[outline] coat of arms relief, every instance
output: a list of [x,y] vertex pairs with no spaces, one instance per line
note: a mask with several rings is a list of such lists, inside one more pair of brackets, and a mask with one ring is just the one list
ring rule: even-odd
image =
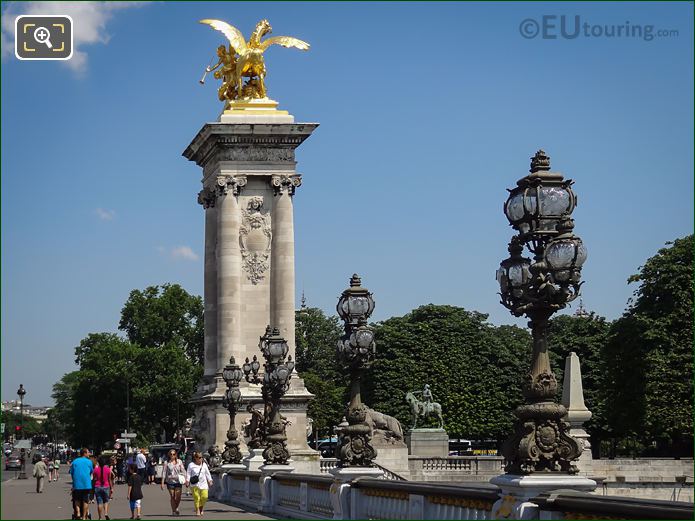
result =
[[269,266],[272,234],[271,230],[270,215],[263,208],[263,196],[254,196],[249,198],[246,209],[242,209],[242,221],[240,229],[240,244],[242,259],[242,266],[250,282],[255,285],[264,279]]

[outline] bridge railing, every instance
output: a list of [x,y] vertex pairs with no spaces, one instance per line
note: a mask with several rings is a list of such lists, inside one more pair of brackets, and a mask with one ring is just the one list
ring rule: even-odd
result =
[[586,493],[567,491],[558,491],[543,494],[528,500],[538,506],[540,519],[554,520],[569,519],[680,519],[694,519],[694,507],[693,503],[660,500],[604,496],[598,496]]
[[[358,478],[346,483],[335,481],[332,476],[276,472],[269,476],[264,476],[260,472],[232,471],[215,473],[211,498],[282,518],[311,519],[493,519],[493,506],[501,501],[499,488],[488,484],[470,484],[462,485],[367,478]],[[605,496],[564,490],[559,490],[532,498],[527,501],[534,505],[532,518],[546,520],[608,518],[639,519],[693,519],[693,503]]]
[[351,519],[479,519],[492,519],[492,506],[499,497],[498,487],[491,485],[469,486],[443,485],[435,485],[424,483],[402,482],[362,478],[351,482]]

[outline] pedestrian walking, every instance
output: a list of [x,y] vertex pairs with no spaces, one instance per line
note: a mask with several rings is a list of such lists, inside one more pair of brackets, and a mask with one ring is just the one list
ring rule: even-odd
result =
[[47,474],[47,466],[43,460],[38,460],[34,465],[33,471],[33,475],[36,479],[36,493],[43,493],[44,481]]
[[99,519],[101,520],[102,516],[107,520],[111,519],[108,514],[109,510],[109,502],[113,494],[114,478],[114,474],[111,467],[109,458],[106,456],[102,456],[100,462],[94,470],[93,474],[95,478],[95,494]]
[[52,459],[48,458],[47,459],[48,479],[49,483],[53,481],[54,477],[54,463]]
[[54,465],[54,480],[57,482],[59,478],[60,460],[58,456],[56,456],[53,463]]
[[141,479],[141,483],[147,483],[146,472],[147,459],[145,454],[145,450],[143,447],[137,455],[135,462],[137,466],[137,472]]
[[203,459],[202,455],[199,451],[195,451],[193,455],[193,460],[189,465],[187,471],[187,480],[186,484],[191,486],[196,517],[202,516],[204,512],[204,506],[207,501],[209,488],[213,483],[211,474],[207,465]]
[[163,491],[165,484],[170,496],[170,502],[172,511],[172,515],[178,516],[180,514],[179,509],[179,505],[181,500],[182,488],[187,481],[186,470],[183,463],[178,457],[176,450],[171,449],[168,454],[168,461],[163,464],[161,487]]
[[[95,503],[95,484],[96,476],[92,473],[92,487],[89,496],[89,503]],[[90,459],[93,465],[93,469],[97,467],[98,463],[97,459],[95,455],[91,454]],[[91,519],[91,514],[88,513],[88,518]]]
[[156,464],[154,459],[154,455],[147,455],[147,462],[146,469],[148,484],[152,484],[155,482]]
[[78,519],[88,520],[88,513],[89,495],[92,489],[92,476],[94,467],[92,462],[89,458],[89,449],[83,448],[80,452],[80,457],[74,459],[70,467],[70,473],[73,483],[72,489],[75,508],[75,514]]
[[131,515],[130,519],[141,519],[141,502],[143,497],[142,490],[142,481],[138,473],[138,469],[136,464],[132,464],[129,466],[128,489],[127,496],[130,503]]

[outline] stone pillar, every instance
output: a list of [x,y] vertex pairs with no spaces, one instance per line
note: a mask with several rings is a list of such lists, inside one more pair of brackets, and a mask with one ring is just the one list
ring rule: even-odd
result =
[[[226,387],[220,373],[232,354],[239,364],[255,355],[261,358],[258,342],[267,325],[280,328],[290,348],[290,354],[295,357],[294,254],[293,195],[301,179],[296,170],[295,151],[318,125],[313,123],[295,123],[292,116],[276,109],[275,102],[245,110],[225,111],[218,121],[205,124],[184,152],[184,156],[202,168],[203,202],[206,209],[205,311],[206,359],[204,376],[191,400],[196,405],[192,432],[199,442],[199,448],[207,449],[211,444],[223,448],[229,421],[228,412],[221,405]],[[306,444],[306,410],[313,396],[306,389],[300,375],[295,374],[290,381],[290,388],[282,401],[282,413],[291,422],[287,430],[289,449],[297,472],[319,473],[319,455]],[[260,386],[241,383],[242,406],[237,418],[237,431],[249,416],[245,410],[248,403],[258,408],[262,403]]]
[[217,232],[217,210],[215,206],[216,196],[214,191],[207,189],[201,191],[198,196],[198,202],[205,208],[205,248],[204,271],[204,383],[210,383],[214,378],[217,372],[217,269],[216,254]]
[[563,380],[563,386],[561,403],[567,408],[567,414],[564,419],[570,423],[570,434],[579,440],[583,447],[582,453],[576,464],[579,469],[580,474],[588,476],[593,475],[590,437],[583,427],[584,423],[590,419],[592,415],[584,403],[583,389],[579,357],[574,352],[570,352],[566,359]]
[[246,183],[245,177],[237,177],[222,175],[217,177],[218,210],[217,245],[217,374],[221,374],[222,369],[233,355],[239,356],[241,340],[241,252],[239,242],[239,237],[241,218],[237,197],[241,189]]
[[273,205],[270,290],[271,312],[271,325],[279,328],[281,336],[287,341],[289,348],[289,355],[295,358],[295,296],[294,251],[293,204],[292,197],[297,186],[301,185],[301,178],[297,176],[273,176],[271,181],[274,191],[274,205]]

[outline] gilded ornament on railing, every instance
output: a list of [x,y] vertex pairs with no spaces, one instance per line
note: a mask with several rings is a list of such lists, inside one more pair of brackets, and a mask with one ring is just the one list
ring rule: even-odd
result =
[[272,28],[267,19],[259,21],[247,42],[238,29],[223,21],[212,19],[202,19],[199,23],[206,24],[223,33],[229,42],[229,46],[220,45],[217,50],[217,63],[206,67],[205,72],[199,83],[203,84],[208,73],[214,72],[214,78],[222,80],[222,84],[218,91],[218,98],[225,103],[227,109],[233,101],[242,100],[265,99],[267,95],[265,80],[267,74],[264,59],[264,53],[271,45],[276,44],[288,48],[293,47],[302,50],[308,50],[311,46],[306,42],[293,37],[283,36],[272,37],[262,41],[263,37],[272,32]]

